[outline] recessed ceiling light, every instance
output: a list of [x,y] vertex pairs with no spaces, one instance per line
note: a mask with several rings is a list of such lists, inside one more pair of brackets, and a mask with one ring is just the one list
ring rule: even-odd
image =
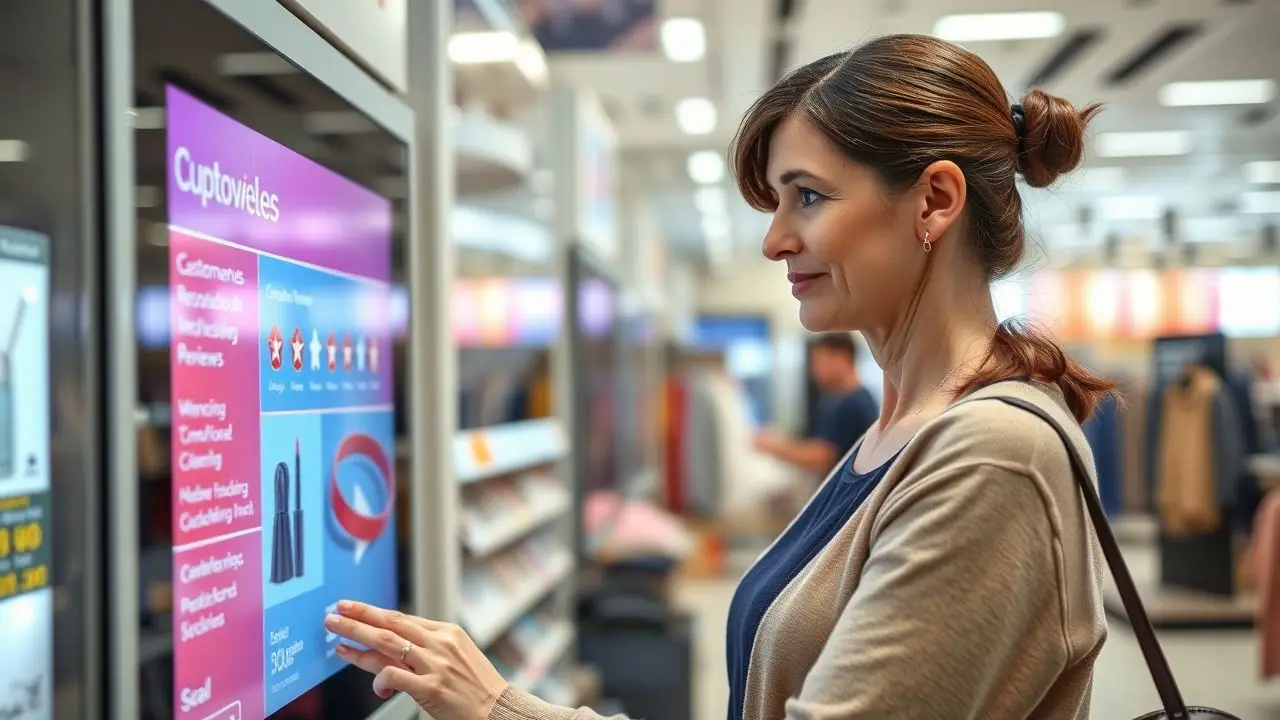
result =
[[1244,214],[1280,214],[1280,191],[1253,191],[1242,193],[1241,198],[1240,212]]
[[946,15],[940,18],[934,26],[933,35],[954,42],[969,42],[1049,38],[1059,36],[1065,30],[1065,20],[1060,12],[1025,12]]
[[691,135],[705,135],[710,133],[715,129],[717,121],[717,114],[715,105],[708,99],[703,97],[684,98],[676,103],[675,112],[677,124],[683,133]]
[[1189,153],[1191,148],[1190,133],[1183,131],[1159,131],[1155,132],[1120,132],[1099,134],[1096,139],[1096,154],[1101,157],[1146,157],[1183,155]]
[[1280,161],[1255,161],[1244,164],[1244,176],[1249,184],[1280,184]]
[[713,185],[723,181],[726,174],[725,161],[719,153],[711,150],[703,150],[692,153],[687,159],[687,173],[694,182],[701,185]]
[[693,18],[670,18],[662,23],[660,34],[661,45],[667,58],[675,62],[694,62],[702,59],[706,52],[706,34],[702,22]]
[[1277,93],[1276,81],[1269,79],[1237,80],[1192,82],[1174,82],[1164,85],[1159,91],[1158,96],[1161,104],[1168,107],[1259,104],[1266,103],[1274,99]]
[[15,139],[0,139],[0,162],[24,162],[30,157],[30,149],[29,144],[24,141]]

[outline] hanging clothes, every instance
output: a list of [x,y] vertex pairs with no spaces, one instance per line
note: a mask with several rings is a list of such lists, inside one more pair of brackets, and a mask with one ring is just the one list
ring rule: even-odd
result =
[[1122,511],[1122,486],[1123,466],[1120,441],[1120,409],[1117,400],[1111,396],[1107,396],[1099,405],[1094,414],[1083,426],[1084,433],[1094,457],[1097,474],[1098,490],[1105,511],[1112,518]]
[[1253,544],[1257,590],[1257,623],[1261,652],[1261,675],[1264,680],[1280,675],[1280,493],[1272,492],[1265,497],[1257,514]]
[[1214,371],[1201,367],[1190,367],[1183,378],[1170,383],[1163,393],[1157,458],[1157,505],[1164,529],[1171,534],[1184,535],[1210,532],[1220,527],[1222,520],[1214,442],[1215,403],[1222,384]]

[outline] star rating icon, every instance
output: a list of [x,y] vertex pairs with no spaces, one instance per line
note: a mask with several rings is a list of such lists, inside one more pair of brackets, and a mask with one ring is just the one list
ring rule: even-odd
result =
[[309,345],[310,355],[310,370],[321,370],[321,361],[320,356],[323,346],[319,339],[317,330],[313,330],[313,334]]
[[379,367],[379,349],[376,340],[371,340],[368,347],[369,363],[370,367],[373,372],[377,372]]
[[272,368],[278,370],[283,365],[282,357],[283,339],[278,327],[273,326],[268,338],[269,356],[269,361]]
[[296,328],[292,336],[290,345],[292,352],[292,364],[295,371],[301,371],[303,367],[303,360],[302,356],[304,345],[303,338],[300,329]]
[[361,372],[365,370],[367,347],[365,338],[362,335],[358,340],[355,348],[356,356],[356,369]]

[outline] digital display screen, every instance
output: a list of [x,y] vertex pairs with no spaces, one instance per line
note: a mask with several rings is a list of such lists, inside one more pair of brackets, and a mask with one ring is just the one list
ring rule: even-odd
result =
[[270,715],[347,665],[334,655],[338,639],[325,633],[321,620],[341,597],[397,607],[393,383],[391,340],[391,204],[385,199],[219,113],[175,87],[166,87],[171,365],[174,695],[175,717],[196,720],[252,720]]
[[0,660],[0,718],[52,718],[53,626],[53,593],[51,583],[50,525],[52,506],[49,463],[50,434],[49,333],[49,238],[16,228],[0,227],[0,627],[5,632]]

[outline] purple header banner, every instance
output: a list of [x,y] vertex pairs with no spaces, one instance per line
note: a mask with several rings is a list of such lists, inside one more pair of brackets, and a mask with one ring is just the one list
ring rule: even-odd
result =
[[171,225],[290,260],[386,282],[391,281],[391,205],[390,201],[213,110],[184,92],[171,86],[166,89],[168,170],[167,193]]

